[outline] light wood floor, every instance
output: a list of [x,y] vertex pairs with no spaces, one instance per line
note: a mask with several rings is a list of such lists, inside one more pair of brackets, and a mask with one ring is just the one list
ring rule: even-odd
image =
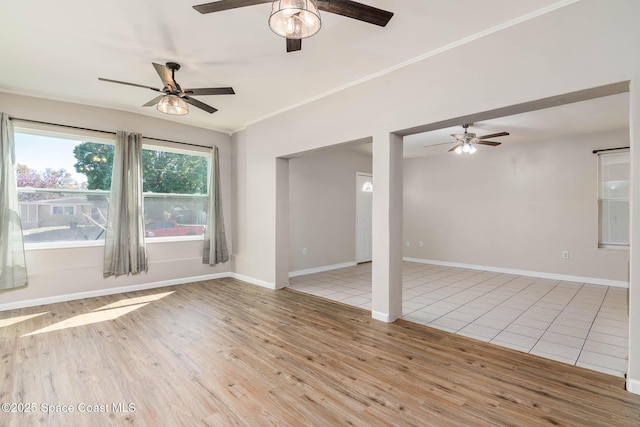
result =
[[[45,306],[0,313],[0,354],[2,358],[0,402],[28,404],[33,413],[0,413],[0,425],[17,426],[86,426],[125,425],[153,426],[378,425],[472,425],[551,425],[592,426],[640,425],[640,397],[624,391],[624,379],[526,354],[405,321],[386,324],[372,320],[367,311],[289,290],[272,291],[230,279],[225,279]],[[43,405],[70,405],[74,413],[43,413]],[[114,402],[136,412],[114,411]],[[86,408],[107,411],[85,413]]]

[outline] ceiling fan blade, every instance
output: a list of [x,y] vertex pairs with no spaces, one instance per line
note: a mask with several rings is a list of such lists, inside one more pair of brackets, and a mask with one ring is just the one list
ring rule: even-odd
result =
[[436,146],[447,145],[457,142],[455,141],[449,141],[451,142],[446,142],[442,143],[432,144],[425,146],[422,147],[424,148],[434,147]]
[[114,80],[103,78],[98,78],[98,80],[103,81],[120,84],[150,89],[158,92],[162,91],[159,89],[143,85]]
[[184,93],[190,95],[232,95],[236,93],[232,87],[221,87],[219,88],[206,88],[188,89],[184,90]]
[[465,138],[465,136],[461,134],[451,134],[451,136],[455,138],[457,140],[464,140]]
[[217,109],[206,104],[193,98],[192,98],[185,96],[181,98],[184,99],[187,103],[192,105],[205,111],[211,114],[217,112],[215,111],[219,111]]
[[482,141],[477,141],[476,144],[488,145],[493,146],[497,146],[502,144],[499,142],[490,141],[480,140]]
[[202,14],[204,14],[221,11],[266,3],[272,3],[274,0],[221,0],[217,1],[193,6],[194,9]]
[[318,0],[317,5],[320,10],[344,16],[361,21],[384,27],[390,20],[393,16],[393,13],[380,9],[350,0]]
[[161,79],[166,89],[168,87],[170,90],[175,92],[179,90],[177,83],[173,79],[171,71],[167,66],[155,63],[152,63],[154,67]]
[[476,137],[479,139],[485,139],[497,137],[503,136],[507,136],[510,134],[507,132],[501,132],[497,133],[486,135],[480,137]]
[[302,40],[300,39],[286,39],[286,44],[287,52],[301,51],[301,44]]
[[165,95],[161,95],[159,96],[158,96],[144,104],[143,107],[146,107],[156,105]]
[[456,145],[447,151],[449,151],[449,152],[453,151],[459,147],[463,145],[462,144],[458,144]]

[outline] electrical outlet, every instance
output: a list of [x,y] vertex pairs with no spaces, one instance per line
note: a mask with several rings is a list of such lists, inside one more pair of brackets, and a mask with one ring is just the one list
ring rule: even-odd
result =
[[418,243],[418,244],[419,247],[423,247],[424,245],[423,241],[421,239]]
[[307,248],[303,248],[302,251],[302,255],[305,255],[306,257],[307,253]]
[[568,259],[569,257],[569,252],[565,250],[565,251],[562,252],[562,259]]
[[410,247],[410,242],[408,241],[405,242],[405,247],[408,247],[406,248]]

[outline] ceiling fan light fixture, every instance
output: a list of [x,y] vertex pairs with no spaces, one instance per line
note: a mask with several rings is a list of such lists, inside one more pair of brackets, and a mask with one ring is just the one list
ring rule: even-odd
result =
[[272,5],[272,11],[269,20],[269,26],[273,32],[287,39],[301,39],[313,36],[321,29],[321,21],[317,6],[314,0],[275,0]]
[[471,154],[476,153],[477,149],[474,145],[467,141],[464,141],[462,144],[455,148],[454,152],[458,154]]
[[158,101],[157,106],[157,110],[163,113],[171,115],[184,115],[189,112],[187,103],[181,98],[176,95],[170,94],[163,97]]

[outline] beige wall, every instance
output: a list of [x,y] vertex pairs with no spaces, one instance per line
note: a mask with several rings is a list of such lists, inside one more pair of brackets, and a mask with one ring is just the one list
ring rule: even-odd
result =
[[[0,292],[0,308],[32,301],[48,301],[65,295],[89,292],[94,294],[114,289],[165,283],[178,283],[193,278],[230,272],[230,262],[213,267],[201,263],[203,242],[199,240],[178,242],[148,243],[149,272],[127,277],[102,278],[103,246],[93,247],[27,250],[26,257],[29,280],[28,286],[13,290]],[[122,130],[141,133],[145,136],[209,146],[218,145],[220,152],[220,162],[224,213],[230,248],[233,234],[233,218],[231,214],[231,137],[225,134],[141,115],[107,109],[9,94],[0,93],[0,110],[14,117],[108,131]]]
[[[383,144],[389,144],[389,133],[394,131],[570,92],[634,78],[635,73],[640,73],[640,59],[628,54],[634,47],[633,40],[640,37],[640,30],[631,17],[640,11],[640,2],[620,1],[614,5],[592,0],[583,0],[542,16],[471,42],[292,110],[251,125],[244,130],[233,135],[237,184],[237,215],[240,247],[236,247],[234,256],[238,273],[268,282],[275,281],[274,259],[275,253],[276,195],[275,158],[366,137],[381,139]],[[491,56],[492,66],[488,68],[467,67],[469,63],[486,61],[487,55]],[[375,174],[375,180],[382,180],[386,178]]]
[[[346,148],[342,149],[332,149],[289,160],[289,199],[290,243],[289,270],[296,271],[351,262],[355,262],[356,204],[356,172],[372,173],[372,156]],[[303,256],[303,248],[307,248],[307,254]]]
[[[640,56],[628,53],[637,50],[636,41],[640,39],[640,28],[635,21],[640,12],[640,2],[629,0],[606,2],[598,0],[581,0],[549,13],[458,46],[453,49],[428,56],[423,60],[251,125],[233,136],[234,150],[243,157],[233,161],[237,168],[234,173],[242,182],[237,184],[236,215],[239,246],[235,248],[234,260],[237,273],[268,283],[276,281],[277,185],[275,159],[290,154],[368,137],[373,137],[373,172],[376,184],[374,199],[373,264],[389,264],[403,255],[395,252],[395,241],[403,239],[392,222],[401,220],[395,213],[394,199],[388,192],[380,193],[379,188],[394,190],[398,188],[393,149],[385,149],[394,141],[388,136],[392,132],[621,81],[632,81],[632,90],[640,79]],[[385,274],[373,274],[373,308],[396,306],[398,290]],[[630,329],[630,383],[636,382],[640,393],[640,330]],[[640,222],[640,209],[632,211],[632,242],[638,242],[634,225]],[[640,297],[630,298],[631,311],[640,310]],[[640,140],[636,124],[631,141],[632,149]],[[631,276],[631,287],[640,286],[640,276]],[[634,177],[632,185],[640,186],[640,177]],[[640,271],[640,261],[636,261],[636,271]],[[487,64],[491,65],[475,67],[469,64]]]
[[[543,141],[532,141],[510,144],[507,137],[499,148],[482,147],[466,161],[454,153],[404,160],[404,241],[411,244],[403,250],[405,256],[415,258],[621,281],[628,282],[628,251],[598,249],[597,156],[591,152],[595,149],[629,146],[628,128],[600,133],[559,137]],[[569,260],[562,259],[561,252],[569,250]],[[417,245],[422,239],[424,247]]]

